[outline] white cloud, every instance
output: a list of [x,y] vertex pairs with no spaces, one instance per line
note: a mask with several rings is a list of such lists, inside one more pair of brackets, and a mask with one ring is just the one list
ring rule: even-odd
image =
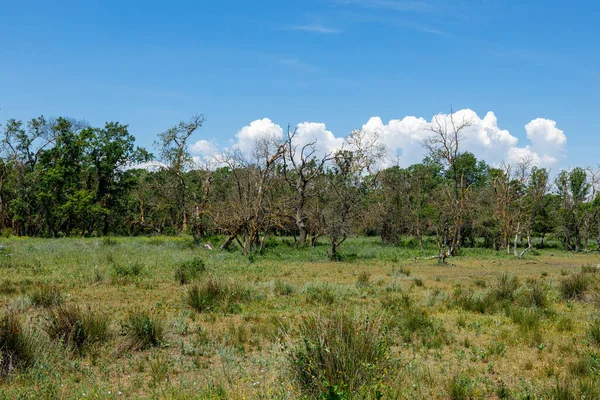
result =
[[[454,112],[454,122],[470,121],[470,125],[462,131],[462,150],[474,153],[478,159],[482,159],[492,165],[498,165],[502,162],[517,163],[524,159],[530,159],[533,165],[548,167],[554,166],[564,157],[567,140],[563,131],[557,128],[555,121],[537,118],[525,125],[525,132],[529,143],[520,144],[519,139],[507,130],[500,128],[496,115],[490,111],[482,118],[469,108]],[[421,117],[407,116],[401,119],[393,119],[385,124],[380,117],[372,117],[362,126],[363,130],[377,135],[386,147],[386,159],[383,165],[392,165],[397,164],[404,167],[421,162],[426,155],[422,142],[432,134],[430,128],[436,117],[441,124],[450,124],[449,114],[440,114],[429,120]],[[341,148],[346,136],[337,136],[322,123],[316,122],[302,122],[296,126],[296,135],[294,140],[299,146],[316,141],[316,156],[321,156]],[[253,121],[238,132],[233,147],[248,155],[252,152],[256,139],[266,136],[276,140],[284,140],[284,131],[281,126],[265,118]],[[202,140],[191,146],[198,155],[205,157],[217,153],[214,145],[210,142]]]
[[[537,119],[526,125],[526,132],[531,144],[523,147],[518,147],[519,139],[506,130],[499,128],[497,118],[493,112],[489,112],[481,119],[473,110],[465,109],[455,112],[453,116],[456,123],[467,121],[471,124],[462,131],[462,150],[472,152],[479,158],[491,164],[496,165],[503,161],[514,163],[518,162],[525,158],[529,158],[535,165],[549,167],[556,163],[563,153],[566,142],[566,138],[561,130],[557,129],[554,121]],[[395,163],[405,167],[421,161],[426,154],[422,144],[424,140],[432,134],[429,129],[436,117],[441,124],[449,127],[450,121],[449,114],[440,114],[430,121],[420,118],[409,116],[399,120],[391,120],[385,125],[379,117],[373,117],[363,126],[364,130],[377,133],[387,148],[388,164]]]
[[540,118],[538,118],[533,120],[525,126],[527,136],[536,152],[540,153],[544,157],[552,159],[560,158],[564,158],[564,151],[567,143],[567,139],[563,131],[556,127],[556,122],[551,120]]
[[283,139],[283,129],[278,125],[274,123],[268,118],[252,121],[249,125],[244,127],[236,134],[237,142],[234,147],[238,148],[242,152],[247,154],[251,153],[254,148],[256,140],[260,138],[267,138],[275,140],[279,140]]
[[195,155],[205,156],[210,155],[214,155],[219,151],[216,147],[213,142],[205,140],[199,140],[190,147],[190,152]]
[[344,141],[344,137],[336,137],[331,131],[327,130],[325,123],[304,122],[297,125],[296,130],[296,135],[294,138],[294,144],[301,146],[306,144],[315,142],[315,156],[319,157],[332,152],[342,147]]

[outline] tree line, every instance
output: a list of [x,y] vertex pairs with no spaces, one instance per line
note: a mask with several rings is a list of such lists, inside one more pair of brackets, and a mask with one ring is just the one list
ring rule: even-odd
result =
[[[68,118],[47,119],[42,116],[26,122],[10,119],[1,127],[2,155],[0,162],[0,222],[4,234],[40,237],[169,234],[190,233],[197,244],[217,234],[222,238],[221,248],[239,247],[244,254],[264,250],[268,235],[292,235],[297,246],[314,246],[320,237],[328,242],[330,259],[339,259],[339,248],[350,235],[377,235],[387,244],[397,244],[403,235],[411,235],[422,249],[425,238],[435,238],[439,260],[458,254],[461,248],[481,246],[522,256],[534,246],[543,246],[548,237],[559,240],[564,248],[575,252],[600,250],[600,173],[594,169],[580,167],[561,171],[552,179],[548,170],[534,166],[527,158],[515,164],[491,166],[462,149],[462,135],[471,122],[457,121],[451,112],[448,117],[434,118],[429,136],[423,143],[428,155],[421,163],[405,168],[397,166],[381,167],[385,149],[375,134],[359,130],[352,132],[340,149],[323,154],[316,141],[300,143],[295,132],[289,128],[284,138],[257,137],[250,155],[233,148],[214,157],[212,168],[196,163],[189,150],[189,138],[203,126],[204,117],[197,115],[158,135],[155,145],[155,155],[137,146],[127,126],[112,121],[99,128]],[[158,162],[158,168],[150,169],[134,167],[153,160]]]

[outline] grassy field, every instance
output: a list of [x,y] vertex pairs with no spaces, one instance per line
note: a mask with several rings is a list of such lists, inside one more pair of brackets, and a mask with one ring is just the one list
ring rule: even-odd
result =
[[294,249],[289,239],[273,239],[264,255],[242,256],[238,253],[195,248],[190,237],[154,237],[150,238],[61,239],[1,238],[0,269],[0,298],[3,308],[0,324],[0,394],[2,398],[248,398],[252,399],[325,398],[600,398],[600,324],[597,268],[600,258],[597,254],[573,254],[554,249],[541,250],[518,261],[513,256],[482,249],[464,249],[463,256],[450,259],[446,266],[424,258],[436,252],[381,245],[376,237],[349,240],[342,248],[345,262],[327,262],[326,245],[311,249]]

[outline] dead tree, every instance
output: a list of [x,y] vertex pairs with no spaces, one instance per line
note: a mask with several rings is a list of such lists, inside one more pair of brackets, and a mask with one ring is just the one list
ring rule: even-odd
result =
[[294,222],[299,234],[298,241],[298,245],[302,246],[306,243],[308,231],[306,222],[307,218],[306,208],[308,200],[317,194],[312,184],[313,180],[321,174],[326,163],[333,159],[332,153],[326,153],[320,158],[316,156],[317,149],[316,147],[317,141],[315,140],[302,145],[296,144],[294,139],[296,138],[297,130],[290,132],[289,124],[284,150],[283,163],[283,174],[286,181],[294,193],[293,205],[294,211]]
[[441,230],[444,236],[441,242],[439,258],[444,263],[446,256],[453,256],[458,253],[463,225],[467,206],[466,201],[470,186],[465,183],[464,171],[458,171],[457,160],[461,152],[462,132],[471,125],[471,121],[464,119],[457,121],[452,109],[448,116],[436,115],[429,127],[431,135],[423,142],[431,157],[443,163],[448,170],[452,171],[452,180],[450,190],[442,188],[442,195],[448,203],[447,211],[451,213],[450,218],[453,226]]

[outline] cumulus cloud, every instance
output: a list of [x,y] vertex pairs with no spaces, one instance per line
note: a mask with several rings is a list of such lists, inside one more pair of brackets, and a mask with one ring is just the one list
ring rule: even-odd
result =
[[297,125],[296,130],[296,134],[294,137],[294,144],[300,146],[311,143],[315,143],[315,156],[320,157],[326,154],[332,153],[336,150],[341,148],[344,142],[344,137],[336,137],[331,131],[327,130],[325,123],[304,122]]
[[[518,138],[505,129],[500,128],[496,115],[490,111],[482,118],[469,108],[454,112],[453,117],[455,122],[469,121],[469,125],[461,132],[463,151],[469,151],[492,165],[497,165],[503,162],[516,163],[528,158],[533,165],[551,167],[565,157],[567,139],[563,131],[558,128],[555,121],[539,118],[533,120],[524,126],[528,143],[521,144]],[[431,129],[432,123],[450,124],[450,115],[440,114],[429,120],[421,117],[407,116],[401,119],[393,119],[386,123],[379,117],[371,117],[362,127],[365,132],[377,135],[386,148],[386,158],[383,165],[399,165],[403,167],[420,162],[427,155],[422,142],[432,134]],[[346,135],[336,135],[322,122],[301,122],[295,128],[294,143],[300,146],[314,141],[316,149],[315,155],[319,157],[341,148],[345,141]],[[252,121],[249,125],[242,127],[236,135],[232,147],[249,156],[251,155],[257,139],[266,138],[279,141],[284,139],[284,129],[268,118]],[[200,140],[189,148],[199,160],[214,160],[219,151],[211,141]]]
[[237,141],[234,147],[238,149],[243,153],[247,154],[251,153],[254,148],[256,141],[259,139],[265,138],[275,140],[279,140],[283,139],[283,129],[278,125],[274,123],[268,118],[263,118],[263,119],[252,121],[249,125],[242,128],[236,135]]
[[563,153],[567,142],[567,139],[563,131],[556,127],[556,122],[551,120],[540,118],[538,118],[533,120],[525,126],[527,137],[531,142],[536,151],[548,158],[565,157]]
[[216,154],[218,151],[217,147],[215,146],[213,142],[206,140],[198,140],[197,142],[190,146],[190,153],[201,156],[207,156]]
[[[525,126],[527,136],[531,143],[522,147],[518,146],[519,139],[506,130],[499,127],[497,118],[491,110],[481,119],[473,110],[467,109],[456,111],[453,116],[455,123],[469,122],[469,124],[461,133],[463,151],[470,151],[480,158],[491,164],[498,164],[503,161],[511,163],[516,163],[524,159],[530,159],[534,165],[549,167],[556,163],[563,157],[566,143],[566,138],[561,130],[556,127],[556,122],[550,120],[540,119],[533,120]],[[379,117],[373,117],[363,126],[364,130],[377,133],[387,148],[388,164],[398,164],[404,167],[421,161],[426,154],[422,145],[423,141],[432,134],[430,128],[434,122],[450,127],[450,116],[446,114],[439,114],[430,121],[420,118],[409,116],[401,120],[395,119],[384,124]]]

